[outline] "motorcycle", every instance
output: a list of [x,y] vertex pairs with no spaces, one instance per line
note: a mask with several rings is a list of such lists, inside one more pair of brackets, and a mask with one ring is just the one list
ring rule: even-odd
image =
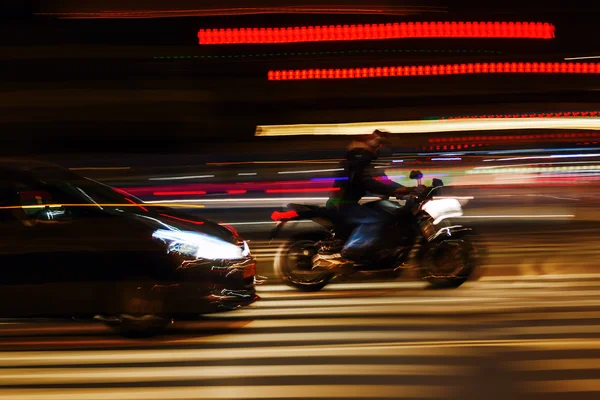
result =
[[[404,206],[386,197],[362,205],[385,215],[386,222],[381,240],[367,260],[356,262],[347,261],[330,254],[332,249],[341,249],[355,227],[341,222],[333,209],[313,205],[289,204],[286,211],[275,211],[270,218],[277,222],[270,239],[276,239],[289,221],[311,220],[321,225],[321,229],[292,235],[282,242],[276,253],[274,265],[276,275],[287,285],[302,291],[318,291],[335,279],[348,277],[355,274],[381,275],[397,277],[410,268],[416,268],[422,278],[435,288],[457,288],[470,278],[478,265],[478,252],[473,242],[474,229],[451,223],[450,218],[462,216],[462,207],[457,199],[440,197],[444,182],[433,178],[432,185],[420,193],[412,193],[404,198]],[[420,188],[423,175],[420,171],[412,171],[409,179],[417,179]]]

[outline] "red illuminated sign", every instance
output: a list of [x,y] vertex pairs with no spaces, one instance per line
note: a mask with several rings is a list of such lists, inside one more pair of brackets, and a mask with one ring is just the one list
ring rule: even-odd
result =
[[287,43],[304,42],[397,39],[426,38],[464,38],[547,39],[554,38],[555,26],[549,23],[535,22],[410,22],[402,23],[351,25],[287,27],[277,28],[252,28],[200,29],[198,33],[199,44],[203,45],[218,44]]
[[500,62],[496,63],[472,63],[429,65],[424,65],[358,68],[319,69],[273,70],[268,72],[268,80],[303,80],[326,79],[349,79],[395,77],[453,75],[476,74],[519,73],[534,73],[538,74],[549,73],[576,74],[595,74],[600,73],[600,63],[534,62],[519,62],[505,63]]

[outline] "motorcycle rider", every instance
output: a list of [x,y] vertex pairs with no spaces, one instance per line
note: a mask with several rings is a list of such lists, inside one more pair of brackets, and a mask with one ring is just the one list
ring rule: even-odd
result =
[[359,201],[367,192],[378,195],[400,197],[408,194],[418,188],[406,187],[391,181],[384,183],[374,178],[374,170],[372,163],[378,156],[381,149],[389,143],[390,133],[378,130],[372,133],[358,138],[351,143],[343,163],[343,171],[335,182],[334,187],[339,188],[327,202],[327,206],[346,224],[357,225],[339,254],[334,253],[335,244],[329,248],[324,247],[320,254],[333,261],[343,263],[350,261],[359,261],[362,257],[367,257],[374,244],[380,239],[385,218],[375,211],[360,205]]

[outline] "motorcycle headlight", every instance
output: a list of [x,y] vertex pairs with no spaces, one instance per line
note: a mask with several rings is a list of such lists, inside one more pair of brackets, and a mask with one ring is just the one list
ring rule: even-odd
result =
[[211,259],[223,259],[230,260],[244,258],[246,251],[249,255],[249,249],[245,242],[243,249],[233,244],[224,241],[215,237],[196,232],[176,231],[159,229],[154,232],[152,236],[168,244],[168,251],[182,254],[198,258]]

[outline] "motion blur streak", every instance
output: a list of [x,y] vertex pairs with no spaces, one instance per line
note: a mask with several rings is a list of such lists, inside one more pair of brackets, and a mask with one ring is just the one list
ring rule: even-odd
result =
[[34,400],[81,400],[83,395],[85,399],[94,400],[110,400],[119,399],[123,400],[178,399],[189,399],[208,398],[217,399],[298,398],[306,399],[325,398],[365,398],[377,393],[377,397],[394,398],[433,398],[442,399],[457,391],[459,387],[447,388],[439,388],[428,385],[419,386],[413,385],[335,385],[326,384],[306,386],[302,385],[264,386],[233,386],[214,388],[199,386],[192,386],[185,388],[166,388],[142,387],[134,389],[96,389],[92,392],[81,389],[74,389],[70,390],[58,389],[30,390],[23,396],[16,390],[6,390],[7,396],[0,394],[0,399],[6,399],[19,400],[23,399]]
[[289,136],[312,135],[363,135],[378,129],[385,130],[396,134],[477,131],[506,130],[553,129],[600,130],[600,118],[582,117],[574,118],[535,118],[514,120],[506,119],[479,119],[457,120],[428,120],[406,121],[390,121],[336,124],[313,124],[257,126],[255,136]]
[[[163,205],[156,202],[145,202],[141,204],[134,203],[124,204],[119,203],[113,204],[102,203],[84,204],[46,204],[30,205],[8,206],[0,206],[0,209],[34,209],[45,208],[80,207],[115,207],[120,208],[125,207],[129,207],[144,208],[141,206]],[[204,208],[204,206],[200,205],[180,204],[176,201],[172,202],[174,203],[170,203],[170,207],[200,208]]]
[[298,193],[302,192],[306,193],[317,192],[329,192],[338,191],[341,189],[339,188],[329,187],[331,188],[323,188],[301,189],[269,189],[264,192],[267,193]]
[[334,169],[328,169],[312,170],[308,170],[288,171],[281,171],[277,173],[279,174],[302,174],[313,173],[328,172],[341,171],[344,169],[342,168],[338,168]]
[[417,282],[349,283],[333,285],[318,293],[300,293],[279,285],[265,285],[258,288],[262,301],[232,313],[210,315],[201,322],[176,322],[165,335],[151,339],[121,339],[104,326],[83,322],[18,321],[0,330],[0,364],[4,367],[0,379],[0,399],[101,399],[288,398],[292,399],[377,398],[454,398],[478,400],[487,389],[498,394],[489,399],[511,398],[523,394],[577,393],[597,390],[600,310],[600,274],[485,278],[466,284],[458,291],[423,291],[425,285]]
[[61,2],[56,5],[44,2],[40,3],[42,9],[35,15],[56,17],[68,19],[127,19],[150,18],[199,17],[272,14],[311,14],[338,15],[364,15],[368,14],[401,16],[428,13],[440,13],[446,11],[446,7],[434,6],[399,6],[377,5],[372,6],[367,5],[361,6],[346,5],[330,6],[323,5],[305,6],[296,6],[280,5],[276,7],[217,7],[169,9],[161,8],[149,9],[150,5],[146,2],[136,5],[122,1],[114,2],[109,8],[107,0],[97,4],[87,3],[83,7],[79,1],[71,4]]
[[148,180],[160,181],[161,180],[177,180],[194,179],[211,178],[215,176],[213,175],[200,175],[196,176],[183,176],[169,177],[149,178]]

